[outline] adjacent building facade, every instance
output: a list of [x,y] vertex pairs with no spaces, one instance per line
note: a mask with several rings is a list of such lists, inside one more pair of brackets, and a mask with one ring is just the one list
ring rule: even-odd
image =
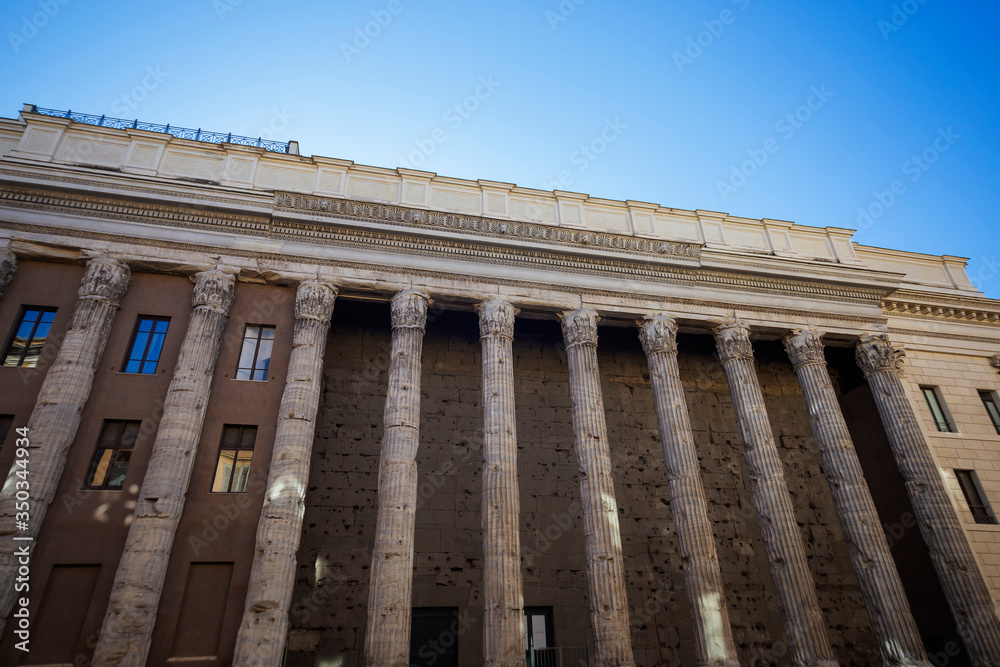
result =
[[589,197],[299,155],[297,145],[244,145],[240,138],[27,108],[15,119],[0,119],[0,387],[0,563],[2,635],[0,665],[424,665],[1000,665],[1000,532],[993,507],[1000,501],[1000,302],[986,298],[969,282],[963,259],[865,247],[851,241],[852,231]]

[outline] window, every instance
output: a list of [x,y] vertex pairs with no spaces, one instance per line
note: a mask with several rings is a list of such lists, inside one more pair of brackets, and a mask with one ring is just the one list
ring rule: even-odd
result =
[[85,488],[99,490],[122,490],[132,452],[140,427],[141,421],[118,421],[106,420],[103,425],[95,453],[86,479]]
[[953,426],[948,420],[943,403],[936,387],[922,386],[921,390],[925,398],[938,431],[943,432],[956,432]]
[[4,362],[4,366],[36,367],[41,350],[55,317],[56,309],[30,306],[24,306],[19,322],[6,351]]
[[124,373],[154,374],[156,369],[169,323],[169,318],[144,316],[139,316],[129,348],[129,355],[125,361],[124,368]]
[[257,430],[256,426],[239,426],[225,425],[223,429],[222,439],[215,477],[213,483],[212,492],[229,493],[241,493],[246,491]]
[[997,405],[996,396],[994,392],[985,390],[980,390],[979,393],[980,397],[997,433],[1000,434],[1000,412]]
[[236,379],[260,381],[267,380],[268,370],[275,333],[275,326],[251,325],[246,325]]
[[970,470],[960,470],[956,469],[955,474],[976,524],[996,524],[997,522],[985,500],[974,471]]

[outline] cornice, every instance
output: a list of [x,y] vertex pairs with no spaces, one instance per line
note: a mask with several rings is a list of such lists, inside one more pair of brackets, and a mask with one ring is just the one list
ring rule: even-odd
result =
[[[488,264],[550,269],[565,273],[615,277],[664,284],[704,287],[762,294],[826,299],[843,303],[877,305],[884,294],[883,288],[829,284],[821,281],[700,268],[683,264],[696,261],[700,246],[580,231],[342,200],[299,196],[299,205],[319,210],[324,218],[311,222],[292,219],[288,216],[270,217],[73,193],[21,188],[0,189],[0,204],[11,207],[180,228],[235,233],[241,236],[286,240],[413,255],[443,257]],[[438,230],[438,235],[413,233],[417,230]],[[502,236],[513,243],[496,243]]]
[[882,308],[884,313],[892,316],[924,320],[945,321],[950,323],[971,324],[993,327],[1000,327],[1000,301],[985,298],[965,297],[946,298],[902,291],[883,301]]

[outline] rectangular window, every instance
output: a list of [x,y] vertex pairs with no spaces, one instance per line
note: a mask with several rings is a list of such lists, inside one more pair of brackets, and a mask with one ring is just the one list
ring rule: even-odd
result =
[[979,392],[980,397],[997,433],[1000,434],[1000,411],[998,409],[995,391],[981,390]]
[[95,453],[90,466],[85,485],[87,489],[104,490],[121,490],[123,486],[134,445],[141,425],[141,421],[118,421],[106,420],[103,425]]
[[241,493],[246,491],[257,430],[257,426],[243,426],[225,425],[223,429],[222,439],[215,477],[213,483],[212,492],[227,493]]
[[936,387],[922,386],[921,390],[924,396],[938,431],[943,432],[955,432],[953,425],[948,421],[943,402]]
[[169,318],[146,316],[139,316],[129,348],[129,354],[124,365],[124,373],[154,374],[156,369],[169,323]]
[[956,469],[955,474],[976,524],[993,524],[997,523],[982,493],[974,471],[970,470],[960,470]]
[[245,380],[263,381],[267,380],[268,371],[275,334],[275,326],[253,325],[247,324],[245,330],[242,348],[236,375],[236,379]]
[[18,325],[13,334],[4,357],[4,366],[36,367],[41,350],[55,317],[56,309],[43,307],[23,306]]

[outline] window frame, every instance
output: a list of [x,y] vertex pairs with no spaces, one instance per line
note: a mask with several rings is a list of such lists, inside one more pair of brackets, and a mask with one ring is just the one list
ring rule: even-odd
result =
[[[930,414],[932,422],[939,433],[957,433],[958,429],[952,420],[951,416],[943,399],[940,390],[938,386],[924,385],[920,385],[920,389]],[[936,412],[942,416],[940,421],[936,415]]]
[[[37,368],[37,362],[29,366],[23,365],[34,340],[36,332],[44,314],[49,313],[53,314],[52,322],[47,323],[49,327],[38,351],[38,358],[41,358],[42,351],[51,336],[52,326],[55,321],[58,307],[38,306],[22,304],[14,327],[8,337],[3,356],[2,366],[10,368]],[[24,323],[25,317],[28,311],[39,310],[39,316],[32,326],[31,335],[27,338],[23,349],[20,354],[17,364],[8,364],[7,360],[10,355],[18,333]]]
[[[129,468],[141,428],[141,420],[129,420],[105,419],[102,424],[100,433],[84,479],[83,489],[98,491],[119,491],[123,490]],[[125,462],[125,470],[120,486],[114,487],[109,484],[114,464],[120,463],[119,454],[124,451],[128,451],[129,455]],[[105,430],[114,424],[121,424],[121,429],[113,447],[102,447]],[[103,481],[97,485],[92,482],[103,459],[102,451],[110,451],[110,457],[105,468]],[[128,446],[123,446],[123,438],[129,425],[135,425],[135,438]]]
[[[276,325],[245,323],[244,332],[237,362],[237,366],[234,379],[242,381],[265,382],[269,379],[271,355],[267,359],[267,366],[261,369],[257,367],[262,341],[270,341],[271,348],[270,352],[273,356],[273,345],[276,339]],[[240,365],[244,355],[247,345],[250,341],[254,341],[253,357],[249,368]],[[248,338],[247,334],[250,328],[258,328],[258,334],[256,338]],[[264,338],[263,333],[267,330],[273,332],[270,338]],[[263,372],[263,378],[254,378],[258,372]],[[240,377],[241,373],[246,373],[248,377]]]
[[997,519],[982,488],[975,470],[967,469],[954,469],[955,476],[966,502],[967,506],[973,517],[974,522],[978,525],[997,525]]
[[1000,404],[998,404],[997,392],[992,390],[978,390],[979,396],[983,403],[987,413],[998,435],[1000,435]]
[[[132,375],[155,375],[162,353],[171,318],[167,316],[137,315],[135,324],[120,372]],[[150,363],[147,356],[154,337],[158,333],[155,326],[160,323],[164,323],[168,326],[162,333],[163,338],[152,371],[146,373],[143,369],[146,364]],[[141,357],[134,360],[132,356],[139,335],[142,322],[147,320],[153,322]],[[139,370],[133,371],[127,370],[132,361],[139,361]]]
[[[253,454],[259,429],[257,425],[237,424],[224,424],[220,438],[220,444],[216,460],[215,470],[209,493],[246,493],[252,468]],[[242,488],[233,491],[234,481],[236,477],[235,473],[239,459],[239,453],[250,451],[250,456],[246,463],[246,473],[242,480]],[[239,429],[236,438],[236,448],[226,447],[226,437],[228,429]],[[224,452],[233,452],[232,462],[227,481],[222,466],[224,465],[223,458]],[[248,447],[244,447],[244,434],[248,429],[253,429],[253,438]],[[217,483],[220,479],[221,474],[224,488],[216,490]]]

